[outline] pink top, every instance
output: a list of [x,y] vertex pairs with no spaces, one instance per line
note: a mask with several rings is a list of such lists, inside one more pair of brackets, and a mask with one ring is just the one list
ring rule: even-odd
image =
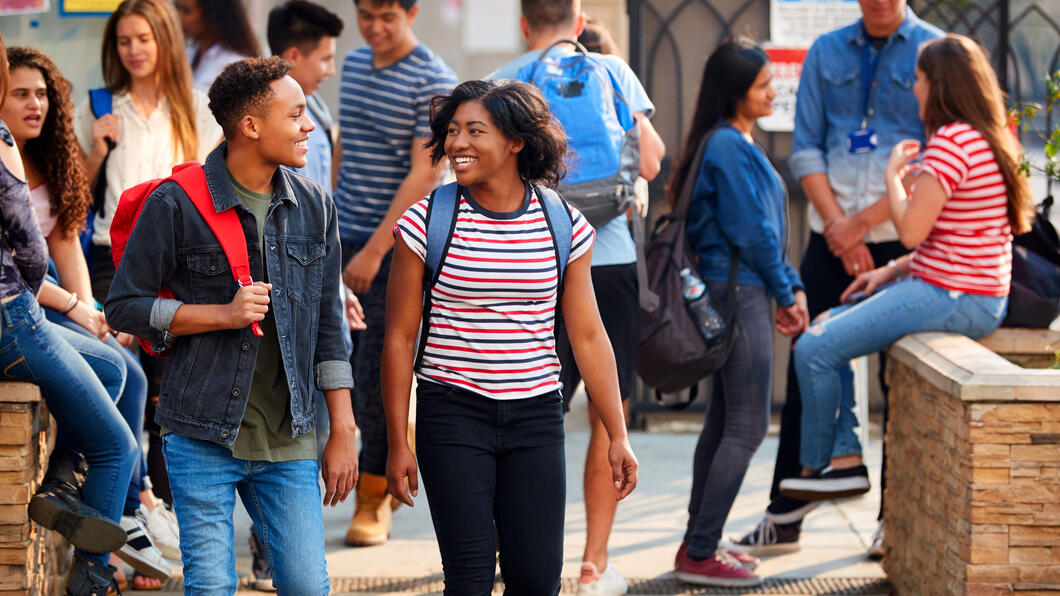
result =
[[945,289],[990,296],[1006,296],[1009,292],[1011,277],[1011,230],[1007,215],[1007,190],[993,153],[983,135],[966,123],[956,122],[940,128],[928,141],[922,159],[923,173],[931,175],[938,180],[947,196],[943,209],[926,239],[916,248],[911,266],[911,273],[929,283]]
[[30,190],[30,198],[37,216],[42,235],[47,238],[53,230],[57,222],[57,215],[53,214],[50,201],[50,195],[46,184],[43,183]]

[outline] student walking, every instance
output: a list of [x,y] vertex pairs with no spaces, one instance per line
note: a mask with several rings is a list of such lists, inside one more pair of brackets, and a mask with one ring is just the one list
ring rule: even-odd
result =
[[[1011,278],[1011,236],[1029,231],[1034,208],[1026,178],[1019,173],[1019,144],[1007,128],[1008,118],[1002,93],[984,50],[968,37],[951,34],[920,46],[913,90],[929,139],[925,147],[916,139],[901,140],[892,150],[885,172],[887,204],[900,241],[914,252],[859,276],[841,296],[845,302],[861,292],[869,296],[864,301],[831,309],[817,319],[795,347],[794,358],[804,402],[800,446],[801,476],[780,483],[780,492],[793,498],[815,501],[868,492],[869,482],[856,435],[852,379],[842,372],[852,358],[883,349],[906,334],[927,331],[947,331],[978,339],[997,329],[1005,313]],[[921,161],[910,193],[902,181],[918,157]]]
[[[105,593],[111,584],[114,568],[107,564],[108,554],[126,543],[125,532],[118,524],[138,454],[137,444],[129,428],[113,403],[121,386],[105,387],[96,372],[72,344],[93,342],[102,347],[98,340],[87,338],[47,321],[36,299],[48,269],[48,249],[34,212],[21,157],[7,125],[0,119],[0,339],[0,369],[3,377],[37,384],[59,426],[59,436],[69,439],[70,448],[53,450],[48,471],[28,510],[31,518],[44,527],[61,532],[75,547],[75,556],[66,594],[85,596]],[[7,53],[0,39],[0,109],[6,101],[8,84]]]
[[[617,498],[625,498],[636,486],[637,463],[627,438],[620,402],[614,357],[596,307],[589,270],[594,232],[583,216],[542,185],[555,185],[563,177],[567,142],[538,89],[526,83],[469,81],[433,102],[429,147],[434,164],[447,157],[454,166],[457,182],[440,188],[433,197],[414,204],[397,223],[395,254],[388,292],[386,341],[383,356],[383,379],[390,451],[386,474],[390,493],[410,507],[417,492],[417,457],[442,557],[447,596],[492,594],[498,549],[507,594],[558,595],[562,560],[565,483],[563,412],[554,332],[557,307],[562,303],[574,352],[610,438],[609,461]],[[418,379],[416,456],[405,441],[413,369]],[[443,199],[453,213],[439,224],[429,219],[438,216]],[[450,231],[448,243],[432,235],[438,229]],[[421,319],[424,323],[417,356],[416,341]]]
[[367,328],[355,334],[351,361],[357,383],[354,392],[354,407],[361,433],[360,478],[356,494],[356,507],[344,541],[350,546],[382,545],[390,535],[393,502],[386,489],[387,433],[380,387],[380,358],[383,344],[387,282],[394,242],[392,228],[404,211],[431,191],[441,179],[443,163],[432,164],[429,151],[423,148],[430,136],[429,115],[431,97],[447,93],[457,82],[452,70],[416,38],[411,28],[420,10],[416,0],[355,0],[358,28],[367,43],[349,53],[344,60],[339,101],[340,144],[335,195],[344,263],[343,281],[360,299]]
[[[688,523],[675,563],[678,578],[691,583],[721,586],[751,586],[762,580],[750,571],[758,562],[752,557],[738,555],[719,545],[723,528],[753,455],[765,437],[769,422],[774,321],[771,313],[776,302],[775,329],[789,338],[803,331],[808,323],[804,288],[786,255],[788,242],[787,195],[782,179],[752,137],[755,120],[771,114],[775,93],[767,54],[750,42],[739,40],[723,43],[706,61],[692,124],[669,189],[674,205],[688,193],[687,236],[698,262],[698,274],[707,282],[710,297],[721,310],[731,312],[737,332],[729,358],[713,378],[715,389],[695,451]],[[730,279],[733,255],[738,255],[737,279]],[[731,303],[729,283],[737,283]]]
[[[257,529],[279,594],[328,594],[318,476],[324,477],[324,505],[337,506],[353,488],[357,474],[354,424],[349,395],[352,377],[343,342],[342,305],[339,292],[341,258],[334,205],[320,186],[288,169],[304,167],[308,135],[312,130],[301,89],[287,74],[290,66],[279,57],[241,60],[228,66],[210,88],[210,106],[227,139],[209,155],[202,173],[217,212],[234,209],[250,247],[249,267],[253,285],[237,286],[218,240],[179,185],[165,182],[145,202],[127,245],[105,308],[112,325],[171,350],[156,416],[165,433],[163,444],[180,532],[186,594],[234,593],[237,587],[232,516],[237,492]],[[325,392],[332,431],[318,467],[314,433],[314,388]],[[174,299],[157,297],[162,285],[171,289]],[[249,326],[259,322],[263,335],[259,340]]]
[[260,48],[251,26],[242,0],[176,0],[176,7],[186,44],[187,60],[191,67],[195,89],[206,93],[215,79],[226,65],[244,58],[261,56]]
[[[631,396],[635,386],[635,363],[640,315],[637,272],[637,252],[625,212],[601,222],[593,222],[596,227],[591,273],[598,308],[616,360],[623,403]],[[608,440],[589,393],[590,437],[583,480],[587,526],[578,594],[617,596],[627,593],[628,585],[617,569],[609,562],[607,546],[617,506],[607,458]],[[521,26],[529,50],[499,69],[489,78],[520,78],[520,70],[536,62],[554,43],[577,38],[584,29],[586,17],[582,11],[580,0],[527,0],[522,2]],[[603,102],[616,103],[612,96],[620,95],[633,119],[624,126],[634,127],[640,156],[639,174],[650,181],[658,174],[665,147],[649,120],[655,109],[638,79],[626,63],[618,56],[592,54],[589,59],[603,66],[615,85],[605,93],[597,95]],[[565,410],[567,410],[582,377],[565,332],[566,317],[562,316],[558,325],[556,350],[560,360]],[[601,168],[586,156],[579,156],[567,177]],[[589,126],[559,118],[566,131],[586,131],[582,135],[598,133]],[[574,45],[562,44],[549,50],[549,56],[573,56]],[[616,108],[610,105],[595,105],[592,112],[609,115],[617,123]],[[601,117],[593,113],[579,113],[569,120],[600,121]],[[622,162],[621,149],[615,149],[609,158],[616,163]],[[632,185],[637,177],[635,170],[629,178],[626,193],[633,195]],[[576,140],[588,146],[587,139],[583,136]]]

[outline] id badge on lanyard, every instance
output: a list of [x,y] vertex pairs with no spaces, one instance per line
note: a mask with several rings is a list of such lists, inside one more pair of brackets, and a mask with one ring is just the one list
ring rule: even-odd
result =
[[870,56],[871,51],[867,32],[863,31],[865,36],[865,42],[862,49],[862,64],[863,86],[862,119],[860,128],[849,133],[847,139],[847,148],[849,153],[854,154],[870,153],[876,150],[878,144],[876,130],[867,127],[867,121],[869,110],[869,102],[872,88],[875,80],[880,58],[881,52],[877,51],[874,56]]

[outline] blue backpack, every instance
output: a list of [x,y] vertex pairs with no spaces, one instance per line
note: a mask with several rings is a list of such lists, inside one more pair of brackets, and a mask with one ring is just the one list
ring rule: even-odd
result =
[[[90,182],[93,202],[88,212],[86,224],[79,237],[80,242],[89,270],[92,270],[91,249],[91,239],[94,229],[94,220],[97,213],[102,214],[107,184],[106,175],[106,167],[109,156],[109,151],[115,147],[115,141],[108,138],[108,154],[101,164],[96,179]],[[96,119],[113,112],[113,95],[110,90],[104,87],[89,90],[90,105],[93,115]]]
[[[414,368],[418,369],[427,340],[431,305],[431,291],[438,280],[444,259],[449,249],[459,214],[459,199],[463,189],[454,182],[439,187],[430,195],[426,215],[426,242],[425,271],[423,282],[424,297],[418,354]],[[573,224],[570,212],[564,200],[555,191],[533,184],[532,189],[540,200],[546,224],[554,240],[558,277],[558,288],[561,293],[565,270],[572,247]]]
[[[577,208],[595,228],[624,213],[634,199],[634,185],[640,168],[639,128],[614,76],[602,61],[576,41],[561,40],[546,48],[537,60],[522,67],[516,75],[516,79],[533,84],[541,90],[553,114],[562,125],[568,137],[568,145],[575,157],[570,170],[558,188],[564,199]],[[578,52],[570,55],[550,55],[552,50],[562,44],[574,45]]]

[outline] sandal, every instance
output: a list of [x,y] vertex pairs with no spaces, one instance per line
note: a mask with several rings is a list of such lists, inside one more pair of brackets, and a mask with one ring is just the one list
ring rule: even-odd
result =
[[132,590],[141,591],[156,591],[161,590],[164,586],[164,581],[141,574],[137,572],[133,576],[130,586]]

